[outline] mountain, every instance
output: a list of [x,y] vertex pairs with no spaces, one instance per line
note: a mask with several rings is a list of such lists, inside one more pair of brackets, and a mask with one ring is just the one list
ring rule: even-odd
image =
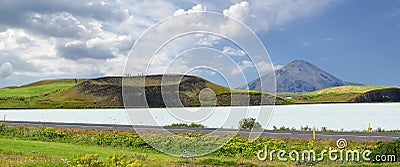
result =
[[[274,73],[271,73],[253,81],[248,84],[248,89],[253,90],[259,90],[267,92],[285,92],[310,92],[321,89],[330,87],[347,85],[346,83],[312,64],[306,61],[302,60],[296,60],[282,68],[275,71],[276,79],[276,90],[273,85],[275,81]],[[260,86],[262,82],[262,87]],[[240,88],[245,88],[245,86]]]
[[[116,77],[105,77],[90,79],[71,79],[49,80],[41,81],[17,87],[8,87],[0,89],[0,108],[69,108],[124,107],[125,104],[130,107],[145,107],[186,106],[198,106],[202,105],[211,106],[271,104],[275,103],[280,104],[288,104],[288,100],[268,94],[264,92],[254,91],[232,90],[226,87],[218,85],[196,76],[180,75],[152,75],[154,76]],[[140,84],[144,81],[146,81],[145,85]],[[162,96],[169,97],[163,100]],[[121,94],[124,90],[125,94]]]

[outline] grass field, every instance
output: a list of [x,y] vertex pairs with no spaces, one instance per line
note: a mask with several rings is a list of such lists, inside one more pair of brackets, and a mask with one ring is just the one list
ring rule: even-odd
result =
[[[15,138],[0,138],[0,154],[11,156],[28,157],[28,159],[33,156],[46,157],[52,159],[52,161],[46,162],[50,167],[52,163],[61,166],[67,166],[66,161],[67,160],[71,161],[76,158],[84,156],[88,154],[98,154],[100,160],[106,161],[108,157],[115,155],[129,155],[134,156],[141,155],[146,157],[147,164],[156,164],[157,161],[160,164],[167,164],[171,161],[176,161],[178,158],[173,157],[153,151],[145,150],[136,150],[119,148],[107,147],[96,146],[80,145],[69,143],[50,142],[38,141],[27,140]],[[39,157],[33,164],[37,163],[41,161]],[[26,165],[30,164],[29,161]],[[5,164],[0,164],[2,166]]]
[[[76,84],[74,79],[62,79],[58,80],[47,80],[38,82],[31,84],[26,85],[19,87],[8,87],[0,89],[0,98],[15,97],[30,97],[41,96],[69,88],[75,85]],[[78,80],[76,81],[80,82],[83,80]]]
[[46,80],[33,83],[17,87],[6,87],[0,89],[0,108],[63,108],[64,106],[67,108],[81,108],[85,105],[80,103],[79,99],[75,101],[70,101],[60,98],[61,93],[65,90],[72,87],[78,83],[79,83],[84,81],[88,79],[77,79],[75,82],[75,79],[60,79],[56,80]]
[[[138,135],[131,132],[123,131],[91,130],[63,129],[45,128],[7,127],[0,125],[0,166],[79,166],[80,163],[83,166],[114,166],[118,163],[122,166],[168,166],[183,165],[220,166],[307,166],[310,162],[295,161],[283,162],[277,160],[275,157],[273,161],[261,161],[257,159],[257,152],[266,146],[270,149],[278,150],[279,149],[287,151],[292,150],[310,150],[335,149],[336,145],[336,140],[318,139],[319,140],[302,139],[282,139],[262,137],[253,142],[249,142],[247,138],[236,136],[228,143],[213,153],[203,156],[186,158],[171,156],[158,151],[152,148],[141,140]],[[400,140],[387,145],[387,142],[369,141],[348,141],[348,147],[345,149],[356,149],[360,150],[367,149],[374,150],[381,147],[385,150],[396,149],[391,145],[400,143]],[[313,162],[313,166],[400,166],[398,162],[381,164],[377,163],[363,162],[338,162],[325,160],[321,162]],[[188,139],[195,134],[180,134]],[[179,148],[179,144],[174,146]]]
[[319,103],[340,102],[348,102],[352,99],[363,93],[374,90],[379,90],[381,89],[392,88],[388,86],[340,86],[338,87],[333,87],[320,90],[295,96],[292,99],[297,103]]

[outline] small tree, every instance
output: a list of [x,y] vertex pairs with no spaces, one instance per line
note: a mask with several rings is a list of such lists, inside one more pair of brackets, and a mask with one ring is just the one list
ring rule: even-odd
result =
[[242,129],[261,129],[262,126],[261,125],[258,121],[257,123],[255,118],[246,118],[242,119],[239,123],[239,128]]

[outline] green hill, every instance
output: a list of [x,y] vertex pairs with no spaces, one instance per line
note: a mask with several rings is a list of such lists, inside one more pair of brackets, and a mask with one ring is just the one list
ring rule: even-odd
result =
[[[46,80],[33,83],[17,87],[18,86],[1,88],[0,91],[0,98],[15,97],[25,97],[25,98],[44,95],[44,94],[48,94],[56,91],[63,90],[67,88],[69,88],[75,85],[75,79],[61,79],[57,80]],[[80,82],[83,80],[79,80]]]
[[[144,77],[132,77],[124,79],[125,86],[125,90],[129,91],[127,99],[132,99],[131,101],[125,100],[126,106],[137,107],[194,106],[207,105],[214,106],[245,105],[274,104],[331,103],[356,102],[396,102],[400,101],[400,88],[385,86],[343,86],[333,87],[302,94],[294,93],[282,93],[276,96],[256,90],[232,90],[226,87],[215,84],[199,77],[175,75],[164,76],[163,87],[168,89],[163,96],[168,96],[171,101],[166,104],[162,98],[161,90],[161,86],[162,75],[147,76],[145,86],[141,86]],[[21,86],[0,88],[0,108],[108,108],[119,108],[124,107],[124,101],[122,96],[123,86],[122,88],[123,77],[103,77],[92,79],[70,79],[48,80],[41,81]],[[201,91],[207,89],[213,91],[206,93],[200,98]],[[179,87],[178,91],[170,89],[174,87]],[[283,98],[279,96],[289,97]],[[146,97],[145,102],[143,97]],[[142,93],[145,92],[146,96]]]
[[21,86],[6,87],[0,89],[0,108],[53,108],[54,106],[41,105],[41,102],[45,99],[52,98],[54,97],[57,101],[57,97],[61,95],[61,92],[74,86],[79,83],[86,81],[87,79],[59,79],[55,80],[45,80],[28,84]]
[[382,86],[340,86],[336,87],[333,87],[320,90],[295,96],[291,99],[293,100],[297,103],[327,103],[348,102],[354,102],[353,98],[354,99],[366,93],[374,91],[390,89],[390,88],[394,88],[396,87]]
[[[92,79],[71,79],[49,80],[41,81],[17,87],[8,87],[0,89],[0,108],[95,108],[99,107],[110,108],[116,108],[124,106],[122,95],[122,77],[103,77]],[[172,99],[181,102],[185,106],[200,106],[199,95],[202,89],[209,88],[215,93],[214,99],[210,98],[206,95],[202,102],[207,105],[207,101],[215,100],[217,106],[232,105],[241,105],[248,104],[246,100],[250,100],[250,105],[265,104],[269,104],[274,103],[275,99],[277,104],[290,104],[289,100],[258,91],[253,91],[233,90],[213,83],[198,77],[188,76],[171,75],[164,77],[168,79],[163,83],[163,87],[168,87],[179,86],[179,92],[169,91],[168,94],[178,94],[180,99]],[[164,107],[169,105],[164,104],[161,97],[161,82],[162,76],[146,76],[146,83],[144,87],[139,84],[144,78],[142,77],[131,77],[124,80],[126,90],[132,89],[135,96],[128,99],[140,99],[145,96],[139,92],[146,92],[146,97],[150,107]],[[127,101],[127,105],[134,107],[143,107],[141,103],[135,102],[131,104]],[[250,97],[246,98],[248,92]],[[264,101],[260,100],[262,96]],[[178,78],[183,80],[176,80]]]

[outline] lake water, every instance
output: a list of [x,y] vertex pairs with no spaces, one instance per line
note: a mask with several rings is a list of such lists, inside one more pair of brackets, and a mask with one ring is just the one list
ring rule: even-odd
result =
[[240,120],[245,117],[255,117],[259,116],[261,123],[271,130],[273,126],[294,127],[299,130],[301,126],[317,127],[315,128],[325,127],[336,130],[362,130],[367,129],[369,123],[375,129],[378,127],[389,130],[400,129],[400,103],[371,103],[367,104],[323,104],[301,105],[268,106],[256,107],[227,107],[205,108],[173,108],[131,109],[127,110],[123,109],[42,109],[4,110],[0,110],[0,115],[6,115],[6,120],[25,121],[88,123],[121,124],[167,125],[180,122],[194,122],[203,124],[209,127],[218,127],[233,128],[237,127]]

